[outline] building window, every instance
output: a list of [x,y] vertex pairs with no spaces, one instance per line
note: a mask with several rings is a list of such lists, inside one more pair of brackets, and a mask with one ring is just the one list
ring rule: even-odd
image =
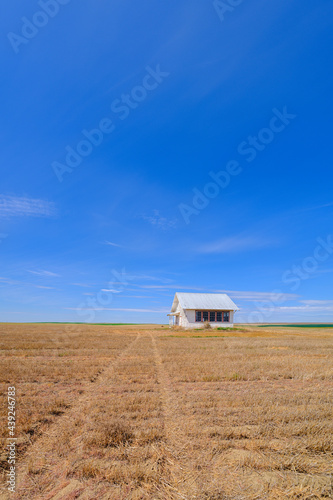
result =
[[212,322],[230,322],[230,312],[228,311],[195,311],[195,321],[198,322],[203,322],[207,321]]
[[196,311],[196,322],[201,322],[202,318],[202,314],[201,311]]

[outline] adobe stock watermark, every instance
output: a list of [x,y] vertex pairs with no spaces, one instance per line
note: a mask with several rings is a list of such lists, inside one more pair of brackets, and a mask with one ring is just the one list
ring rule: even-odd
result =
[[[317,237],[317,245],[314,249],[311,255],[304,258],[299,265],[294,265],[282,274],[281,280],[284,285],[288,285],[289,289],[294,292],[298,290],[302,282],[310,278],[318,269],[321,263],[326,262],[333,254],[333,235],[329,234],[325,239],[321,237]],[[277,307],[286,302],[285,294],[279,289],[272,291],[272,300],[269,301],[262,305],[257,303],[256,305],[257,309],[249,314],[247,323],[260,323],[267,322]]]
[[[209,174],[211,181],[206,183],[201,191],[197,188],[192,189],[193,196],[191,205],[183,203],[178,205],[179,210],[186,224],[189,224],[191,216],[198,215],[209,205],[210,201],[218,196],[222,190],[228,187],[232,178],[237,176],[244,170],[239,160],[230,160],[226,165],[224,170],[216,172],[210,171]],[[241,142],[238,146],[237,151],[239,155],[245,157],[246,162],[250,163],[254,161],[259,153],[263,152],[268,145],[272,143],[276,135],[284,131],[291,121],[295,119],[297,115],[289,113],[285,105],[280,112],[276,107],[272,111],[273,115],[269,122],[268,126],[260,129],[256,136],[248,136],[246,140]]]
[[232,12],[236,9],[235,8],[242,4],[244,0],[214,0],[213,3],[215,10],[219,17],[222,23],[225,19],[225,14]]
[[[61,183],[65,174],[71,173],[82,163],[83,159],[89,156],[95,148],[101,145],[105,137],[110,135],[115,130],[116,126],[113,120],[108,117],[104,117],[99,122],[95,128],[88,130],[84,128],[81,132],[83,138],[73,147],[69,145],[65,146],[66,155],[63,163],[54,160],[51,165],[54,172]],[[128,118],[131,112],[137,108],[147,97],[149,93],[156,89],[170,73],[161,70],[158,64],[155,69],[148,66],[146,68],[146,74],[143,78],[141,84],[134,86],[128,94],[123,94],[118,98],[112,101],[111,106],[111,111],[123,121]]]
[[7,37],[15,53],[18,54],[22,45],[26,45],[39,33],[40,29],[45,27],[48,23],[50,19],[56,17],[60,10],[60,7],[68,4],[72,0],[39,0],[38,4],[41,9],[35,12],[32,17],[31,20],[26,17],[21,17],[22,25],[20,34],[8,32]]
[[112,270],[112,278],[107,285],[108,288],[102,289],[93,297],[88,297],[83,304],[82,302],[76,309],[78,316],[87,316],[82,322],[88,323],[92,323],[96,316],[96,311],[101,311],[112,303],[114,299],[119,293],[123,292],[128,285],[131,278],[126,273],[125,269],[122,269],[120,273],[116,270]]

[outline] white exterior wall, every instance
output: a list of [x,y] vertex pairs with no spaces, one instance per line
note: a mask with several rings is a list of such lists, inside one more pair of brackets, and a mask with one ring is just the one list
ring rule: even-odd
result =
[[186,316],[186,311],[181,308],[180,304],[178,304],[177,309],[177,313],[179,310],[180,314],[180,318],[179,316],[180,322],[180,326],[187,328],[188,326],[188,320]]
[[185,312],[187,319],[188,324],[192,324],[195,323],[195,310],[191,310],[187,309]]
[[[169,323],[171,327],[173,323],[176,326],[188,327],[188,321],[186,316],[186,312],[182,309],[179,303],[178,304],[175,313],[179,313],[179,316],[171,316],[170,319]],[[171,319],[171,318],[175,318],[173,319]]]
[[[203,326],[203,322],[195,322],[195,310],[191,310],[187,309],[188,310],[182,311],[184,313],[184,320],[182,320],[181,325],[182,326],[186,328],[202,328]],[[234,313],[234,311],[229,311],[230,315],[230,321],[228,322],[210,322],[211,327],[213,328],[222,327],[226,328],[229,327],[233,327]]]

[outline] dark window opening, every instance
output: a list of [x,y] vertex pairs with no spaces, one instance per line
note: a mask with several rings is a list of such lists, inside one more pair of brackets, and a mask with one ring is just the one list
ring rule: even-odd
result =
[[202,314],[201,311],[196,311],[196,322],[201,322],[202,318]]
[[229,322],[229,312],[223,312],[223,322]]

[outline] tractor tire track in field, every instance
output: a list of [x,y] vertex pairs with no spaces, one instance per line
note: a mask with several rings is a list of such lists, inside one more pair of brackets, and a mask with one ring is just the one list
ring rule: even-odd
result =
[[[17,464],[17,486],[15,494],[1,496],[1,498],[9,498],[16,500],[24,498],[29,499],[66,499],[70,489],[78,481],[67,482],[62,496],[61,490],[50,492],[50,485],[60,484],[65,480],[68,463],[73,454],[79,454],[81,445],[74,450],[63,450],[60,463],[56,451],[60,438],[64,435],[76,435],[79,442],[82,435],[82,427],[75,422],[81,417],[89,420],[89,409],[94,401],[100,396],[98,390],[105,386],[107,382],[112,376],[117,367],[130,353],[136,345],[141,336],[140,331],[134,340],[118,354],[116,358],[88,383],[82,395],[78,398],[76,403],[67,411],[29,447],[22,461]],[[48,492],[39,495],[35,492],[44,490],[47,485]],[[42,477],[43,487],[38,487],[39,477]],[[74,489],[78,489],[76,484]]]
[[170,378],[164,367],[162,358],[159,351],[155,337],[151,334],[154,356],[161,396],[165,424],[164,428],[166,444],[165,446],[166,460],[168,464],[168,475],[164,478],[160,478],[165,492],[165,498],[172,499],[192,499],[197,498],[198,487],[197,486],[197,473],[191,463],[191,444],[185,434],[182,422],[183,419],[181,409]]

